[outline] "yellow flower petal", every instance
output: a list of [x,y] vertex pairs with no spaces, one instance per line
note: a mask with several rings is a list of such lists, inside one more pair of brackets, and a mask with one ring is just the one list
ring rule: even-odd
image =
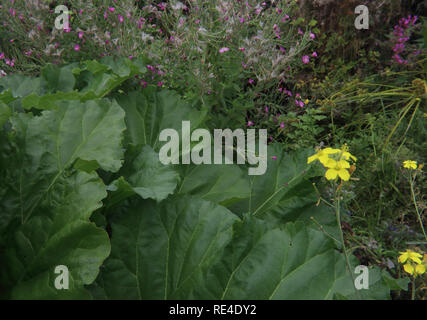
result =
[[328,169],[325,174],[325,177],[329,180],[333,180],[337,178],[338,172],[337,170],[333,169]]
[[334,169],[337,167],[337,162],[335,160],[328,158],[328,160],[321,163],[327,168]]
[[350,168],[350,164],[346,161],[344,160],[340,160],[339,162],[338,160],[337,166],[341,169],[346,169]]
[[408,263],[403,266],[405,271],[410,274],[412,275],[414,272],[414,267],[410,264]]
[[413,251],[409,253],[409,259],[417,263],[417,264],[421,264],[421,259],[419,258],[422,258],[422,255]]
[[327,166],[327,163],[330,163],[328,162],[332,160],[333,162],[334,160],[329,158],[328,155],[324,154],[324,155],[319,156],[319,161],[323,164],[321,165]]
[[333,148],[328,147],[320,151],[326,154],[333,154],[338,153],[342,150],[337,149],[333,149]]
[[426,270],[426,267],[424,265],[420,264],[418,264],[415,268],[415,273],[419,275],[424,274]]
[[318,155],[317,154],[310,156],[307,160],[307,164],[308,164],[318,159]]
[[342,180],[347,181],[350,179],[350,175],[348,171],[345,169],[340,169],[338,172],[339,175]]
[[404,263],[407,261],[408,257],[408,253],[406,252],[400,252],[401,254],[398,259],[399,262],[403,264]]

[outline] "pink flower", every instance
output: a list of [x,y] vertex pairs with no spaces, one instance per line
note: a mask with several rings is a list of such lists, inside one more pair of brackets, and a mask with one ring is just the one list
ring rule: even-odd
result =
[[284,122],[281,122],[280,124],[280,128],[284,128],[285,125]]
[[310,32],[310,39],[312,39],[312,40],[316,38],[314,37],[316,37],[314,33]]
[[79,39],[83,38],[84,32],[80,31],[78,34]]
[[239,50],[243,52],[244,50],[245,52],[245,48],[244,47],[240,47]]
[[164,82],[160,81],[156,84],[160,87],[164,84],[162,83]]
[[273,160],[277,160],[277,156],[273,156],[271,157]]
[[240,23],[244,23],[245,21],[246,20],[242,17],[241,19],[240,17]]
[[113,7],[109,7],[109,10],[111,13],[115,11],[115,8]]
[[251,121],[248,121],[247,124],[248,127],[252,126],[255,124]]
[[254,80],[250,78],[249,81],[248,79],[249,84],[253,84],[254,82]]
[[228,47],[224,47],[220,49],[219,52],[222,53],[229,51],[229,48]]
[[289,20],[290,16],[289,18],[289,15],[285,14],[285,16],[280,20],[283,22],[287,22],[285,21]]
[[4,59],[5,56],[3,51],[1,54],[0,52],[0,60]]
[[107,9],[106,11],[105,9],[104,15],[104,19],[107,19],[108,15]]
[[75,44],[74,46],[74,50],[77,51],[81,50],[80,49],[80,48],[79,44]]
[[131,59],[132,61],[133,57],[132,54],[131,56],[130,54],[129,59]]
[[318,57],[317,52],[313,52],[312,55],[312,57]]
[[122,17],[119,13],[118,15],[118,18],[120,23],[122,23],[124,20],[123,15]]
[[306,55],[302,57],[302,61],[305,65],[306,64],[310,62],[310,60],[309,56]]
[[266,114],[267,112],[268,114],[269,110],[268,105],[267,107],[266,105],[264,109]]
[[303,35],[304,33],[299,27],[298,30],[298,34]]

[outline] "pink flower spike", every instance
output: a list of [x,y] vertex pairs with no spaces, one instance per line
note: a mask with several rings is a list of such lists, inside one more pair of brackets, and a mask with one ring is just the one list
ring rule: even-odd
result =
[[104,19],[107,19],[108,15],[107,9],[106,11],[105,9],[104,15]]
[[306,64],[310,62],[309,58],[310,57],[306,55],[302,57],[302,61],[305,65]]

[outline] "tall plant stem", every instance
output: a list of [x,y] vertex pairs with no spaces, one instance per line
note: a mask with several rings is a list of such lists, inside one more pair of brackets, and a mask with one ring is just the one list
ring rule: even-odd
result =
[[415,300],[415,277],[413,277],[412,282],[411,298],[411,300]]
[[339,227],[340,235],[341,242],[345,257],[346,263],[347,268],[350,274],[354,288],[356,293],[357,299],[361,299],[358,291],[355,285],[355,281],[352,270],[350,264],[345,244],[344,239],[343,231],[341,226],[340,209],[340,201],[339,197],[340,197],[338,190],[335,194],[335,202],[336,216],[338,227]]
[[424,228],[420,213],[419,212],[417,204],[413,185],[412,174],[409,175],[409,179],[410,185],[412,198],[415,208],[417,215],[418,220],[420,224],[420,226],[425,238],[425,240],[427,240],[427,236]]

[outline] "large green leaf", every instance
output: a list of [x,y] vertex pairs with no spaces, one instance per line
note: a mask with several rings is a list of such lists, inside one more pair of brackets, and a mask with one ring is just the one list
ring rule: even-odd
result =
[[188,197],[182,197],[165,200],[159,204],[150,200],[139,200],[133,203],[120,215],[115,217],[112,222],[112,254],[105,264],[98,280],[98,285],[102,285],[105,296],[114,299],[184,299],[194,297],[194,292],[203,282],[209,268],[232,237],[232,225],[236,218],[232,213],[223,207],[200,199]]
[[153,147],[157,152],[162,144],[159,140],[159,135],[162,130],[167,128],[174,129],[182,136],[182,121],[190,121],[192,130],[198,127],[201,123],[205,116],[205,112],[197,110],[181,99],[177,93],[169,90],[163,90],[159,91],[155,88],[149,87],[140,92],[140,91],[131,92],[126,95],[117,96],[117,100],[126,113],[126,123],[128,131],[129,142],[134,145],[143,145],[147,144]]
[[[106,195],[105,186],[95,173],[75,173],[69,177],[61,176],[49,193],[48,200],[39,205],[31,217],[25,221],[19,218],[15,220],[8,230],[7,245],[1,257],[0,270],[0,285],[10,292],[10,298],[19,299],[55,299],[86,298],[90,297],[83,286],[92,283],[95,279],[99,271],[99,267],[109,254],[110,246],[107,233],[88,221],[92,212],[101,206],[101,201]],[[62,290],[55,289],[55,266],[63,265],[68,268],[70,279],[70,288]]]
[[83,103],[75,101],[71,102],[61,102],[59,110],[44,111],[41,116],[32,117],[28,115],[20,114],[12,120],[16,137],[16,148],[18,152],[10,151],[10,157],[15,158],[16,162],[11,165],[7,178],[3,183],[8,187],[7,200],[2,209],[5,210],[4,218],[0,219],[0,230],[11,216],[18,214],[26,221],[63,173],[78,159],[85,161],[95,161],[103,170],[116,171],[120,168],[123,156],[121,145],[122,134],[125,128],[124,119],[124,113],[117,103],[104,99]]
[[[143,57],[132,60],[127,58],[111,57],[106,57],[99,62],[94,60],[60,66],[49,64],[42,69],[41,76],[37,78],[32,78],[21,75],[11,75],[0,79],[0,99],[7,103],[16,99],[22,103],[22,107],[28,110],[32,108],[44,110],[57,109],[58,101],[65,100],[74,100],[85,101],[104,97],[124,82],[138,74],[146,73],[146,69]],[[7,90],[11,90],[11,98]]]
[[[250,181],[250,192],[247,198],[230,207],[232,211],[241,215],[247,213],[260,217],[281,204],[286,206],[286,201],[291,202],[295,200],[292,206],[297,207],[303,207],[308,204],[306,200],[302,201],[301,196],[305,196],[301,193],[301,189],[306,190],[305,197],[311,197],[315,192],[313,188],[307,190],[307,179],[316,176],[320,174],[316,167],[307,166],[307,157],[310,153],[310,150],[304,150],[293,153],[285,153],[281,144],[272,144],[268,148],[267,172],[263,175],[255,176],[251,176]],[[312,200],[307,201],[312,203]]]
[[236,165],[181,165],[180,168],[182,177],[182,182],[178,190],[179,194],[187,194],[199,197],[228,207],[240,199],[244,199],[249,197],[250,190],[249,177],[247,173],[247,169],[243,169]]
[[130,163],[126,163],[120,172],[123,176],[113,182],[108,188],[112,193],[110,205],[125,199],[133,194],[137,194],[144,199],[153,199],[159,201],[166,199],[169,195],[173,193],[178,183],[179,177],[175,170],[169,165],[164,165],[160,162],[158,154],[149,146],[145,144],[133,159],[130,159]]
[[4,103],[0,101],[0,130],[3,125],[8,119],[11,115],[11,111],[9,107]]
[[[272,228],[264,221],[248,216],[243,222],[236,224],[232,240],[224,252],[221,261],[211,269],[208,276],[195,297],[202,299],[309,299],[333,299],[338,294],[350,298],[354,298],[356,292],[350,275],[346,267],[344,256],[336,251],[334,242],[321,232],[307,227],[303,222],[289,223],[282,228]],[[389,298],[389,287],[375,275],[370,277],[370,290],[366,290],[361,297],[368,298]],[[353,259],[353,266],[357,266],[356,259]]]
[[68,92],[72,91],[75,85],[75,78],[72,72],[72,70],[75,64],[73,64],[62,67],[56,66],[58,65],[48,64],[42,69],[41,76],[45,80],[46,86],[46,91],[50,93],[51,92]]

